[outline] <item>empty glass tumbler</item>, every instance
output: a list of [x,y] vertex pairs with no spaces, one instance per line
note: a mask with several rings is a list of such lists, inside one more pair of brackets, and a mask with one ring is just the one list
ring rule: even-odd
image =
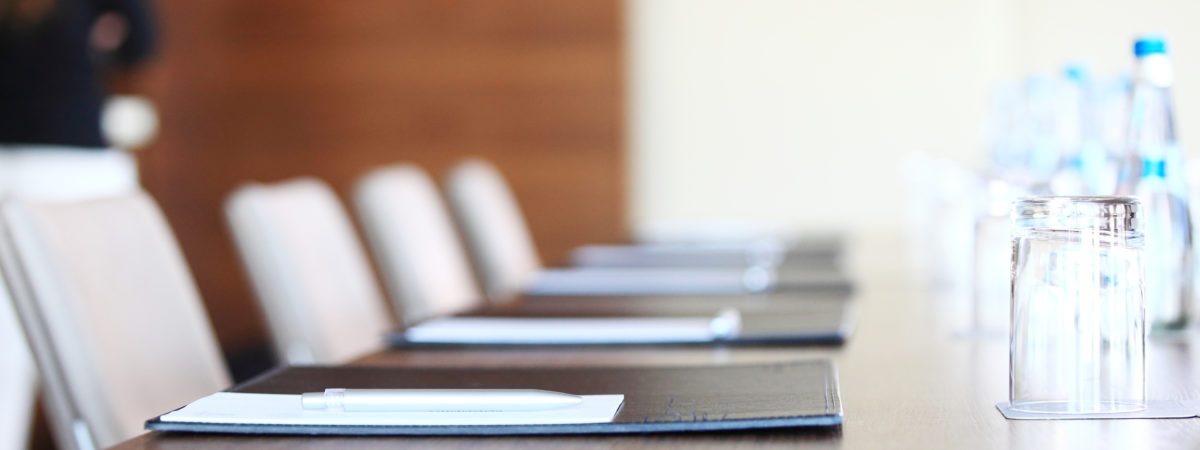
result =
[[1010,399],[1012,409],[1034,412],[1076,414],[1134,411],[1146,408],[1144,273],[1143,241],[1139,223],[1142,208],[1138,200],[1128,197],[1049,197],[1020,198],[1012,207],[1013,243],[1010,349]]

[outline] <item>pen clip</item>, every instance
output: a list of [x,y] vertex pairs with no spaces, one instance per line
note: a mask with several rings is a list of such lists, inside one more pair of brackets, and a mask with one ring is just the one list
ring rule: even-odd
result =
[[323,392],[305,393],[301,394],[301,401],[303,409],[308,410],[323,410],[328,409],[335,410],[340,410],[344,408],[344,398],[346,389],[342,388],[328,388]]

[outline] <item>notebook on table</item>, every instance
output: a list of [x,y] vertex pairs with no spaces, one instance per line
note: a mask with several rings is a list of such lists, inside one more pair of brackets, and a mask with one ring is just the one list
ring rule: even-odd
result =
[[509,308],[495,308],[467,315],[430,319],[389,335],[388,340],[396,346],[447,345],[652,345],[675,344],[839,344],[847,339],[853,328],[855,305],[852,301],[836,299],[814,299],[806,302],[758,303],[748,300],[692,304],[685,302],[657,301],[644,302],[622,301],[526,301]]
[[839,271],[830,269],[812,270],[785,266],[777,268],[757,267],[700,268],[680,267],[580,267],[542,270],[522,294],[530,296],[592,295],[596,296],[681,295],[695,296],[749,294],[769,292],[822,293],[852,293],[854,282]]
[[712,311],[731,306],[747,313],[766,312],[811,311],[833,306],[828,304],[836,301],[845,302],[852,301],[852,297],[843,293],[812,293],[772,292],[763,294],[709,295],[690,296],[680,295],[583,296],[522,296],[512,302],[518,309],[550,314],[558,311],[582,314],[592,314],[616,311],[629,314],[661,315]]
[[744,267],[756,265],[775,267],[781,271],[805,271],[814,273],[837,272],[840,266],[840,248],[819,248],[809,252],[804,249],[789,250],[783,244],[768,242],[734,244],[662,244],[616,245],[610,244],[586,245],[573,249],[570,256],[572,267],[622,267],[626,268],[667,267]]
[[827,359],[781,363],[721,366],[589,368],[388,368],[366,367],[288,367],[275,370],[222,394],[250,394],[248,401],[264,396],[280,399],[285,408],[289,401],[300,410],[300,393],[320,391],[332,387],[357,389],[538,389],[575,394],[596,400],[595,408],[614,408],[615,414],[608,417],[597,416],[582,423],[557,423],[546,414],[533,414],[528,421],[507,421],[503,424],[462,424],[461,420],[447,420],[443,425],[426,418],[419,425],[407,424],[401,419],[389,424],[388,413],[380,413],[367,420],[346,419],[281,421],[276,416],[239,406],[238,401],[210,402],[207,413],[174,417],[186,407],[149,420],[145,428],[159,431],[256,434],[335,435],[504,435],[681,432],[839,426],[843,419],[837,374]]
[[833,268],[817,269],[796,264],[797,265],[785,265],[775,268],[775,276],[776,290],[780,292],[805,293],[838,293],[849,294],[854,292],[855,284],[853,279],[838,269]]

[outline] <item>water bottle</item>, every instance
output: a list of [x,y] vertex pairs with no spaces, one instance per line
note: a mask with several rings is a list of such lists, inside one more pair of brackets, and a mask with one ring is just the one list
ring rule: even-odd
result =
[[1126,136],[1129,118],[1129,101],[1132,91],[1132,74],[1128,70],[1114,77],[1108,77],[1097,82],[1094,86],[1096,90],[1094,109],[1097,135],[1104,153],[1100,158],[1105,161],[1097,172],[1094,195],[1111,195],[1116,192],[1120,170],[1126,158],[1127,147]]
[[1055,119],[1054,124],[1057,146],[1061,156],[1058,170],[1050,181],[1051,192],[1056,195],[1082,195],[1091,193],[1085,176],[1084,163],[1091,161],[1084,152],[1090,124],[1087,116],[1089,104],[1089,77],[1087,68],[1083,63],[1073,62],[1064,67],[1063,78],[1055,87]]
[[1052,178],[1063,165],[1063,154],[1056,127],[1056,122],[1059,118],[1055,79],[1045,74],[1032,74],[1026,80],[1026,100],[1024,142],[1028,151],[1026,167],[1035,183],[1048,186]]
[[1174,77],[1164,38],[1157,36],[1143,36],[1135,41],[1134,52],[1138,63],[1129,108],[1129,122],[1127,136],[1127,153],[1119,179],[1118,193],[1135,195],[1140,198],[1144,209],[1145,269],[1145,292],[1147,320],[1155,329],[1181,329],[1188,326],[1193,287],[1192,270],[1192,232],[1187,201],[1183,156],[1175,138],[1170,87]]

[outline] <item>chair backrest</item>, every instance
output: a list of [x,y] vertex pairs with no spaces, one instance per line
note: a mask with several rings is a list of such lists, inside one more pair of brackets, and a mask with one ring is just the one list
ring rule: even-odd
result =
[[413,165],[401,164],[374,170],[360,179],[355,192],[355,205],[369,244],[381,270],[382,277],[397,310],[407,325],[432,317],[458,313],[479,305],[484,298],[476,286],[465,250],[456,233],[453,222],[435,184],[423,170]]
[[34,402],[37,390],[37,373],[24,335],[14,309],[4,277],[0,274],[0,398],[6,399],[0,406],[0,449],[29,447],[28,439],[34,413]]
[[492,165],[481,160],[471,159],[461,163],[451,170],[446,179],[446,191],[452,209],[461,227],[472,257],[479,272],[488,296],[494,300],[501,300],[520,292],[529,285],[542,267],[527,224],[506,181]]
[[226,205],[227,218],[243,263],[271,331],[278,357],[290,364],[321,363],[340,363],[380,348],[385,334],[394,324],[350,220],[337,197],[325,183],[313,178],[301,178],[273,184],[247,184],[231,194]]
[[64,204],[47,204],[19,201],[6,202],[0,212],[5,235],[0,246],[0,262],[40,370],[50,407],[48,412],[60,445],[67,448],[108,447],[142,432],[144,420],[229,386],[230,380],[199,295],[169,226],[151,198],[141,191],[117,197]]

